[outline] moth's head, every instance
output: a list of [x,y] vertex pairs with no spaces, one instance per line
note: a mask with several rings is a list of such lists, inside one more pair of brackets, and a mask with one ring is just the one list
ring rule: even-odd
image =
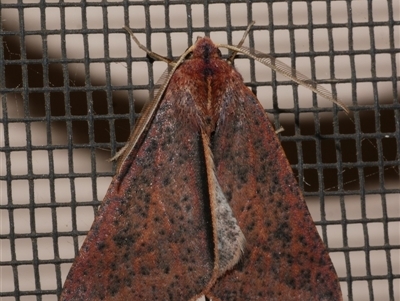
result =
[[211,40],[210,38],[206,37],[198,37],[196,42],[194,46],[193,47],[193,51],[191,57],[192,58],[210,59],[217,58],[221,58],[221,53],[220,51]]

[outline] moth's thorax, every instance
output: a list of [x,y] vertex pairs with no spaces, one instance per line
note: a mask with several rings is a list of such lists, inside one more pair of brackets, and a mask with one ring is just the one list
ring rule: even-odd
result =
[[231,95],[231,90],[243,85],[241,76],[229,63],[222,59],[219,50],[209,38],[205,37],[197,40],[191,56],[180,66],[176,72],[178,76],[190,78],[190,85],[188,85],[191,95],[196,95],[197,97],[193,98],[194,103],[203,127],[208,131],[213,131],[220,115],[222,105],[226,100],[226,95]]

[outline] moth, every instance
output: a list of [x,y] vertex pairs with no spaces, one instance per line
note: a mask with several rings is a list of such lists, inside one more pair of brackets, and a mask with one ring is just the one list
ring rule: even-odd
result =
[[[242,47],[243,39],[238,47],[214,44],[208,37],[200,38],[175,62],[167,61],[171,67],[164,83],[135,126],[127,144],[118,155],[118,168],[92,226],[67,277],[60,300],[195,300],[203,295],[214,300],[342,300],[338,279],[330,258],[312,220],[301,192],[275,132],[256,96],[244,85],[242,77],[229,61],[223,60],[218,47],[224,47],[246,55],[286,75],[297,82],[330,99],[334,99],[328,91],[286,65],[265,54]],[[154,57],[159,58],[139,43],[131,31],[127,28],[138,45]]]

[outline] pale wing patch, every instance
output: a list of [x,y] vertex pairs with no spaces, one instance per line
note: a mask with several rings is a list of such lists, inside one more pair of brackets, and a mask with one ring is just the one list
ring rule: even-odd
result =
[[215,260],[214,267],[215,271],[213,282],[217,279],[215,277],[219,277],[234,266],[239,260],[243,252],[245,242],[245,238],[242,232],[217,179],[215,172],[215,168],[209,142],[209,135],[202,131],[202,138],[206,164],[208,188],[210,199],[210,206],[212,219],[213,237],[215,248],[214,252],[215,256]]
[[245,242],[245,238],[232,211],[224,194],[213,171],[212,179],[214,183],[216,205],[215,209],[217,240],[217,245],[219,261],[219,277],[225,272],[233,267],[239,260],[243,252]]

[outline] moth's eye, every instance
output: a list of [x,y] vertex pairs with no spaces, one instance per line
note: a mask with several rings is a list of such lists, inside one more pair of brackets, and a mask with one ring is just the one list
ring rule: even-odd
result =
[[[191,52],[187,54],[185,58],[185,59],[189,59],[192,58],[192,52]],[[188,51],[191,47],[192,47],[194,46],[190,46],[187,48],[186,49],[184,53]]]

